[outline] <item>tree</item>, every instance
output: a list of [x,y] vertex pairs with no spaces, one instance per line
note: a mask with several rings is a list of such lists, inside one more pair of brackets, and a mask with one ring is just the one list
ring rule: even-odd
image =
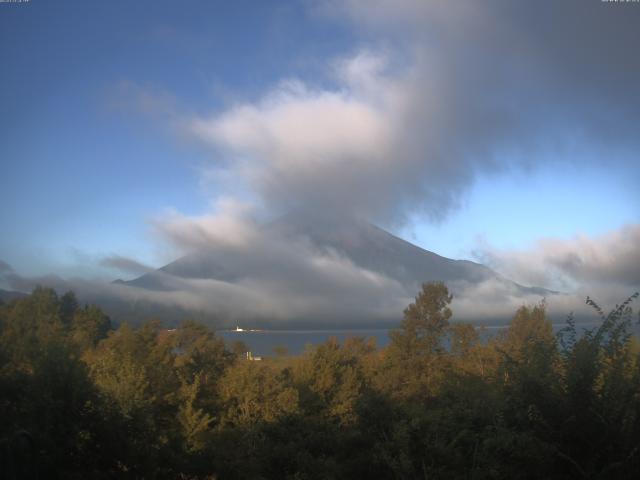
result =
[[342,425],[353,423],[356,419],[355,408],[365,385],[363,373],[356,351],[356,343],[351,340],[349,348],[340,347],[335,337],[316,348],[306,353],[299,363],[295,376],[301,391],[301,402],[307,413],[313,414],[317,413],[333,420]]
[[562,454],[579,470],[596,478],[632,478],[632,473],[640,468],[639,444],[640,434],[640,357],[634,347],[638,342],[631,337],[632,311],[629,304],[638,297],[637,292],[607,315],[594,301],[588,298],[586,303],[594,308],[603,321],[597,328],[589,329],[579,335],[572,317],[568,319],[567,326],[561,333],[562,355],[564,362],[564,382],[566,420],[560,428],[566,443]]
[[197,406],[198,395],[201,381],[201,376],[199,373],[194,379],[193,383],[188,383],[184,378],[180,390],[180,394],[182,401],[178,410],[177,419],[180,425],[185,442],[185,447],[188,452],[196,452],[204,449],[206,442],[206,437],[209,431],[214,418],[203,410]]
[[79,306],[77,299],[73,291],[67,291],[60,299],[60,312],[61,318],[63,322],[66,326],[70,325],[73,319],[75,313]]
[[448,305],[453,301],[444,282],[430,282],[422,285],[422,290],[416,298],[414,303],[410,304],[404,311],[404,318],[399,329],[391,332],[391,344],[408,356],[425,355],[442,351],[441,340],[449,324],[452,312]]
[[442,341],[447,331],[452,313],[449,305],[453,299],[443,281],[422,284],[422,290],[412,303],[404,311],[404,318],[399,329],[390,332],[391,343],[387,349],[383,377],[378,379],[380,384],[395,397],[412,396],[424,396],[436,385],[437,368],[436,364],[444,350]]
[[252,425],[262,422],[272,422],[284,416],[295,414],[298,410],[298,393],[285,373],[280,372],[263,362],[245,361],[237,361],[233,366],[229,368],[219,383],[219,394],[225,408],[221,419],[223,426],[243,426]]
[[147,352],[141,352],[136,348],[139,344],[137,332],[127,324],[124,324],[107,339],[102,341],[96,350],[87,357],[92,378],[95,384],[103,394],[117,405],[117,407],[125,418],[130,418],[150,409],[155,393],[151,387],[148,373],[143,361]]
[[81,309],[75,308],[73,312],[71,327],[71,339],[78,347],[82,351],[95,347],[99,340],[106,338],[107,334],[111,329],[111,322],[109,317],[103,313],[101,309],[94,305],[88,305]]
[[65,326],[61,320],[60,311],[60,302],[56,293],[53,289],[37,286],[30,296],[23,298],[11,303],[5,307],[5,318],[3,322],[0,343],[5,353],[11,360],[12,367],[25,371],[32,370],[34,361],[42,352],[44,346],[62,342],[65,335]]

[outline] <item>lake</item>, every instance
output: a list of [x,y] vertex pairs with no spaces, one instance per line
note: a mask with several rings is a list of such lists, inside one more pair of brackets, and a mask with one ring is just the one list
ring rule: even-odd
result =
[[[353,337],[375,338],[378,347],[383,347],[389,343],[389,329],[360,329],[349,329],[305,330],[264,330],[248,331],[222,330],[215,332],[222,337],[229,347],[234,341],[243,341],[254,355],[265,356],[274,356],[274,348],[280,346],[286,347],[289,354],[296,355],[302,353],[307,345],[318,345],[335,336],[339,342],[343,343],[345,339]],[[498,326],[484,326],[483,339],[489,338],[507,327],[505,324]],[[578,331],[597,326],[597,323],[577,324]],[[561,328],[565,327],[566,323],[553,324],[554,331],[557,333]],[[638,334],[637,327],[633,331]]]

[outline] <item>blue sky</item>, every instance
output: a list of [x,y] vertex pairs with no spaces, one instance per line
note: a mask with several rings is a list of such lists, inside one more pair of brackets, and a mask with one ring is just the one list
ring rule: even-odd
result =
[[[342,59],[370,51],[387,59],[383,74],[373,79],[405,86],[405,77],[395,73],[396,64],[428,48],[439,49],[441,39],[398,33],[395,25],[380,25],[380,19],[333,8],[331,2],[184,1],[45,2],[36,0],[22,4],[0,4],[0,258],[24,274],[107,275],[114,273],[100,268],[100,258],[116,254],[158,267],[176,253],[158,238],[152,225],[169,210],[187,217],[207,214],[221,196],[257,203],[259,209],[282,211],[283,201],[265,186],[249,187],[247,178],[218,175],[230,148],[236,155],[246,154],[246,144],[210,148],[211,138],[192,138],[180,127],[187,118],[225,127],[236,105],[255,107],[259,115],[271,116],[264,102],[284,80],[294,78],[313,91],[341,92],[369,106],[367,94],[341,84],[330,67]],[[556,59],[540,55],[529,62],[525,56],[521,63],[538,73],[539,64],[550,73],[527,92],[510,89],[486,98],[510,102],[510,95],[517,95],[518,107],[532,112],[515,133],[519,139],[516,149],[508,143],[487,154],[492,162],[474,161],[492,148],[491,139],[480,141],[468,133],[470,147],[461,155],[469,172],[456,171],[453,203],[442,203],[443,215],[433,215],[431,208],[406,207],[427,190],[415,185],[415,193],[395,202],[395,186],[385,202],[395,206],[383,215],[371,218],[427,249],[455,258],[471,258],[480,243],[496,249],[530,249],[540,238],[572,239],[576,234],[598,237],[640,220],[639,158],[632,134],[625,134],[626,128],[637,133],[637,70],[611,70],[614,74],[631,75],[620,86],[622,93],[610,93],[615,87],[602,83],[603,97],[594,97],[591,83],[575,83],[571,75],[589,75],[578,62],[576,70],[557,75]],[[462,40],[450,40],[463,67],[441,55],[433,64],[451,67],[452,72],[480,70],[488,66],[473,67],[473,53],[466,54]],[[596,118],[577,134],[574,118]],[[290,103],[306,101],[309,94],[293,93]],[[612,132],[604,131],[596,123],[610,118]],[[624,93],[625,85],[635,85],[636,90]],[[442,187],[435,188],[435,199],[442,195]],[[482,131],[483,121],[469,130]],[[452,88],[466,88],[458,79]]]
[[497,248],[510,249],[528,249],[541,237],[552,237],[570,239],[577,234],[596,236],[615,230],[624,225],[638,223],[640,199],[638,192],[636,177],[625,170],[616,171],[595,167],[584,169],[568,161],[564,167],[548,167],[539,170],[506,174],[478,179],[460,209],[442,223],[421,222],[417,219],[414,225],[403,229],[404,237],[424,247],[454,258],[473,258],[469,255],[478,245],[478,241],[485,241]]

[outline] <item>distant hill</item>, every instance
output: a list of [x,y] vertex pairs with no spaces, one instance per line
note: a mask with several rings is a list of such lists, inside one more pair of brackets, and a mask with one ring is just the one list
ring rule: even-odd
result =
[[0,289],[0,302],[2,302],[6,303],[12,300],[22,298],[26,296],[27,296],[27,294],[22,292]]

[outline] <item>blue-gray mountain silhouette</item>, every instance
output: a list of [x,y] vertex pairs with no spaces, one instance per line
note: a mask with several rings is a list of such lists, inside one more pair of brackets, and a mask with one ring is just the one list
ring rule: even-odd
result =
[[[367,222],[331,216],[311,215],[295,212],[281,217],[263,227],[264,233],[285,242],[304,238],[319,251],[331,251],[345,257],[357,266],[395,280],[407,287],[409,291],[417,291],[422,283],[432,281],[445,281],[455,293],[457,287],[473,285],[489,280],[499,282],[524,295],[530,294],[544,296],[556,293],[543,288],[522,286],[505,278],[486,266],[472,261],[450,259],[419,247]],[[124,284],[140,288],[158,291],[168,291],[173,289],[173,279],[215,279],[227,282],[234,282],[252,276],[251,266],[243,265],[232,269],[221,265],[213,252],[202,252],[186,255],[157,270],[145,274]]]

